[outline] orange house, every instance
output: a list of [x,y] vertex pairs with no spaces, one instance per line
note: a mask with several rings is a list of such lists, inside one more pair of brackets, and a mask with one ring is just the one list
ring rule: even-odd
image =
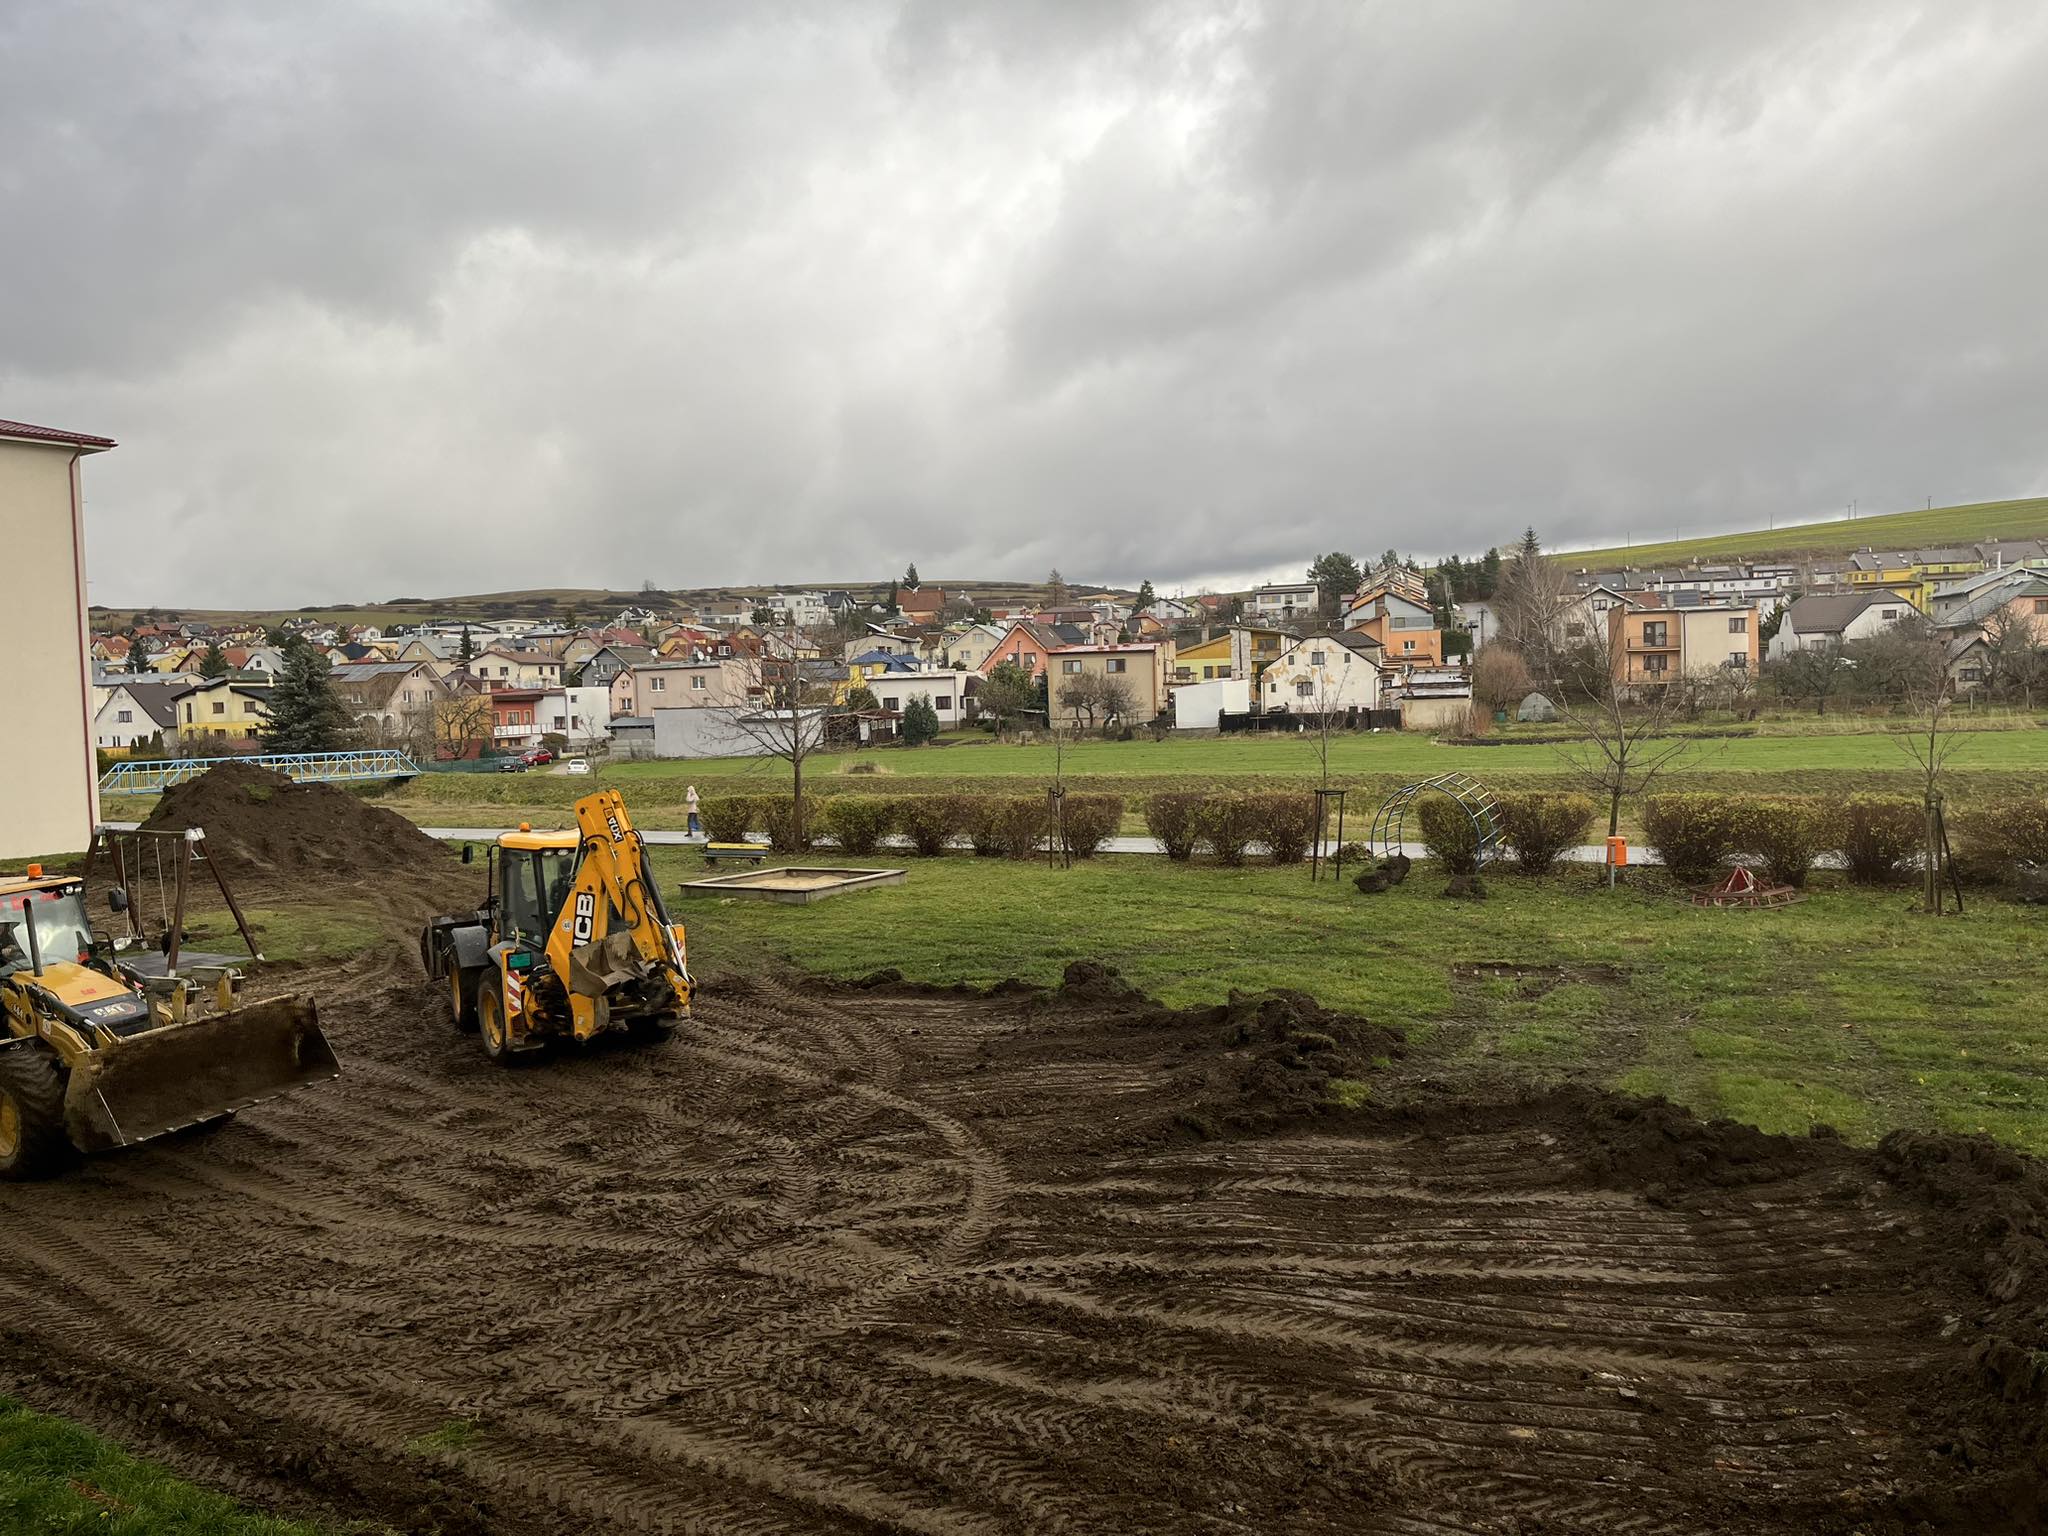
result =
[[1034,680],[1044,674],[1049,655],[1065,648],[1066,643],[1045,626],[1029,620],[1012,621],[978,669],[983,676],[991,674],[996,667],[1006,662],[1015,664]]
[[1381,645],[1385,668],[1412,667],[1440,668],[1443,661],[1441,636],[1430,607],[1386,586],[1378,585],[1369,587],[1352,598],[1346,610],[1346,629],[1364,634]]

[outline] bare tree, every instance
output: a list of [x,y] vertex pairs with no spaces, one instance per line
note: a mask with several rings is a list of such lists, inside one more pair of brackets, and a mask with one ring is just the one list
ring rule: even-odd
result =
[[2016,614],[2009,604],[1992,615],[1985,627],[1983,637],[1986,648],[1985,682],[1996,698],[2015,700],[2031,711],[2034,694],[2048,679],[2048,649],[2032,615]]
[[1953,719],[1954,685],[1948,662],[1947,642],[1940,632],[1926,626],[1907,638],[1911,648],[1901,648],[1897,658],[1902,684],[1900,692],[1908,718],[1894,738],[1920,770],[1923,794],[1924,826],[1923,897],[1926,912],[1937,915],[1941,910],[1942,854],[1941,780],[1946,764],[1963,742]]
[[1532,529],[1504,567],[1492,604],[1499,624],[1498,639],[1520,654],[1538,678],[1548,683],[1555,678],[1554,654],[1560,643],[1565,613],[1578,599],[1571,575],[1564,566],[1542,555]]
[[1135,693],[1127,679],[1116,675],[1084,672],[1064,680],[1057,693],[1057,703],[1092,730],[1099,720],[1105,727],[1114,721],[1128,717],[1135,710]]
[[830,689],[807,681],[799,663],[755,655],[747,658],[748,677],[741,701],[712,707],[730,741],[754,748],[754,754],[788,763],[791,777],[793,843],[800,849],[806,842],[803,778],[805,763],[827,740],[832,704]]
[[1844,689],[1851,676],[1852,665],[1838,640],[1831,639],[1820,645],[1795,649],[1767,664],[1765,678],[1777,692],[1788,697],[1813,701],[1817,715],[1824,715],[1829,699]]
[[1689,738],[1669,736],[1670,706],[1663,689],[1652,690],[1642,702],[1631,707],[1620,688],[1610,682],[1597,698],[1588,703],[1558,704],[1559,717],[1580,734],[1555,748],[1571,774],[1591,793],[1605,800],[1609,810],[1608,836],[1618,833],[1620,807],[1625,798],[1645,794],[1658,779],[1682,769],[1694,753],[1697,743]]

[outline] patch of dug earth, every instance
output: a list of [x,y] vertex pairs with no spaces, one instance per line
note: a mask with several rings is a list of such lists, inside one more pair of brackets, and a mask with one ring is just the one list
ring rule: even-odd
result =
[[[419,1530],[989,1535],[1042,1531],[1397,1536],[1450,1532],[1831,1536],[2040,1530],[2041,1167],[1977,1140],[1902,1137],[1875,1151],[1697,1121],[1675,1108],[1578,1090],[1512,1100],[1434,1095],[1377,1029],[1287,997],[1166,1010],[1090,967],[1057,990],[851,989],[760,975],[705,989],[696,1019],[669,1044],[559,1052],[510,1072],[487,1063],[397,942],[333,976],[342,1080],[256,1107],[213,1135],[93,1161],[62,1184],[0,1186],[0,1376],[205,1480],[271,1499],[295,1476],[322,1503]],[[1365,1109],[1298,1112],[1253,1069],[1297,1032],[1328,1034],[1307,1053],[1371,1082]],[[1174,1117],[1207,1106],[1215,1135],[1191,1136]]]
[[269,770],[227,759],[198,777],[166,790],[143,827],[154,832],[203,827],[210,851],[232,879],[258,881],[270,890],[364,876],[399,883],[446,879],[458,863],[452,851],[402,817],[335,785],[297,782]]
[[[1017,1008],[1016,1023],[1002,1041],[1002,1065],[1018,1067],[1039,1056],[1044,1071],[1027,1077],[1015,1099],[990,1101],[993,1111],[1027,1117],[1055,1111],[1044,1133],[1065,1146],[1173,1134],[1269,1133],[1286,1126],[1347,1113],[1342,1085],[1357,1084],[1406,1051],[1400,1031],[1326,1008],[1305,993],[1289,990],[1260,994],[1234,992],[1221,1004],[1176,1008],[1162,1004],[1125,980],[1115,968],[1094,960],[1069,963],[1058,987],[1044,988],[1011,979],[987,988],[909,986],[896,970],[881,971],[848,985],[853,992],[985,999]],[[1075,1068],[1083,1061],[1098,1064],[1097,1089],[1114,1077],[1135,1083],[1110,1122],[1065,1115],[1068,1082],[1087,1093],[1092,1085]],[[993,1059],[995,1042],[985,1042],[985,1059]],[[1055,1034],[1042,1027],[1049,1020],[1060,1025]]]

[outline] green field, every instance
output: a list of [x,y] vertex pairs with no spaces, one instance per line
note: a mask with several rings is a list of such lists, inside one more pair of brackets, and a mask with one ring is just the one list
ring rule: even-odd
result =
[[[1427,865],[1395,891],[1369,898],[1300,868],[1184,866],[1149,857],[1086,861],[1071,868],[952,856],[908,862],[908,883],[801,907],[692,896],[674,910],[688,926],[692,966],[703,974],[785,965],[849,978],[892,966],[913,980],[988,984],[1008,976],[1053,983],[1072,958],[1107,960],[1152,994],[1179,1005],[1217,1001],[1232,989],[1297,988],[1408,1032],[1414,1049],[1400,1072],[1477,1090],[1568,1079],[1673,1098],[1698,1110],[1796,1134],[1822,1121],[1863,1142],[1901,1125],[1983,1132],[2048,1155],[2048,982],[2039,971],[2048,911],[1974,897],[1965,915],[1933,919],[1913,913],[1911,891],[1862,889],[1816,874],[1811,899],[1780,911],[1701,911],[1664,892],[1653,874],[1610,894],[1592,868],[1541,879],[1496,874],[1484,903],[1444,902],[1441,876]],[[658,851],[665,882],[702,876],[701,860],[678,850]],[[1523,980],[1459,974],[1473,964],[1554,969]]]
[[[272,1518],[246,1512],[218,1494],[192,1486],[156,1466],[137,1459],[73,1425],[0,1399],[0,1530],[60,1536],[212,1536],[343,1536],[343,1529]],[[345,1530],[367,1534],[380,1528],[352,1524]]]
[[[425,825],[500,825],[523,819],[538,825],[566,825],[573,800],[602,784],[619,787],[638,821],[652,828],[682,826],[684,793],[694,783],[702,796],[787,792],[789,769],[780,759],[711,759],[614,764],[591,776],[426,774],[381,801]],[[1783,734],[1703,738],[1673,789],[1842,794],[1912,790],[1916,769],[1883,722],[1838,720],[1824,733],[1796,720],[1771,725]],[[1321,764],[1308,738],[1270,736],[1080,744],[1064,750],[1062,771],[1070,789],[1123,794],[1130,802],[1126,830],[1142,830],[1137,798],[1160,790],[1304,787],[1317,781]],[[806,787],[814,794],[1041,793],[1053,777],[1055,752],[1050,745],[1011,745],[973,736],[949,746],[815,755],[806,764]],[[1332,782],[1353,791],[1348,814],[1366,816],[1390,790],[1430,775],[1460,770],[1499,790],[1570,787],[1571,768],[1555,746],[1506,738],[1499,747],[1450,746],[1414,732],[1338,736],[1331,745]],[[2048,786],[2048,731],[2022,720],[2023,728],[1971,731],[1952,761],[1950,793],[1960,804],[1995,794],[2043,792]]]
[[1959,505],[1671,541],[1557,553],[1554,558],[1575,568],[1645,567],[1714,559],[1765,558],[1803,554],[1845,555],[1864,548],[1907,550],[1969,543],[1989,539],[2028,539],[2048,537],[2048,496]]

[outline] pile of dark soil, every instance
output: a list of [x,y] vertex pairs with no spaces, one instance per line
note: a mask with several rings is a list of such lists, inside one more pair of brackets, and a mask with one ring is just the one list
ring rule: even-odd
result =
[[[1011,978],[986,988],[908,984],[893,967],[846,984],[853,990],[920,996],[956,996],[1016,1000],[1032,1026],[1019,1031],[992,1058],[1041,1053],[1068,1059],[1084,1056],[1131,1064],[1154,1060],[1160,1068],[1158,1091],[1150,1102],[1158,1126],[1208,1137],[1231,1131],[1262,1133],[1311,1118],[1346,1112],[1341,1082],[1357,1082],[1406,1052],[1400,1031],[1324,1007],[1306,993],[1288,990],[1257,994],[1232,991],[1224,1003],[1184,1008],[1168,1007],[1125,980],[1115,968],[1094,960],[1069,963],[1059,986],[1047,988]],[[1141,1133],[1133,1105],[1134,1114],[1120,1117],[1121,1134]]]
[[455,859],[449,850],[402,817],[332,785],[298,783],[266,769],[227,760],[202,775],[165,791],[144,826],[148,830],[204,829],[211,854],[232,876],[283,879],[303,877],[407,876],[445,872]]

